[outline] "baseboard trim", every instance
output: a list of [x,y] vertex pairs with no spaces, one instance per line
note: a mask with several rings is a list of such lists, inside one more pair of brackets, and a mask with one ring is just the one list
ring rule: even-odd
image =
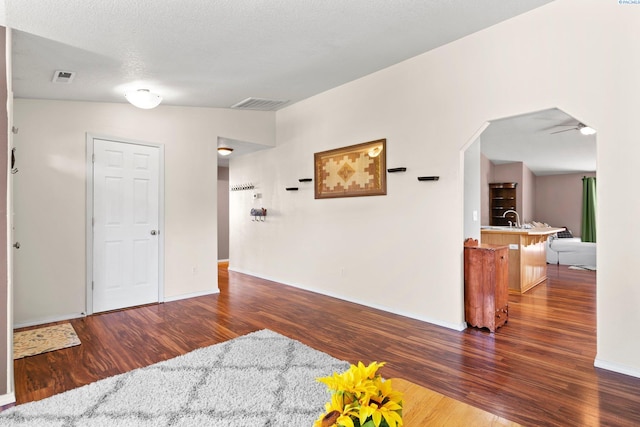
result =
[[596,357],[593,365],[597,368],[603,369],[614,372],[638,378],[640,378],[640,371],[639,369],[616,363],[610,362],[600,359]]
[[194,293],[184,294],[176,296],[168,297],[165,298],[164,302],[171,302],[176,301],[203,296],[211,295],[220,293],[220,291],[217,287],[215,290],[203,291]]
[[296,288],[305,290],[330,297],[368,307],[420,321],[458,331],[461,331],[467,328],[466,322],[462,322],[458,324],[454,323],[445,322],[435,319],[429,318],[415,314],[393,309],[389,307],[375,304],[365,303],[356,299],[348,298],[341,295],[326,292],[318,289],[300,285],[295,283],[291,283],[283,282],[281,279],[269,277],[233,267],[230,264],[228,270],[279,283]]
[[45,318],[39,319],[35,319],[26,321],[14,322],[14,329],[33,326],[64,321],[79,318],[85,317],[87,315],[84,313],[72,313],[74,314],[69,314],[57,316],[53,316]]
[[10,405],[15,403],[16,401],[15,394],[16,393],[13,392],[2,395],[0,395],[0,407],[2,407],[6,405]]

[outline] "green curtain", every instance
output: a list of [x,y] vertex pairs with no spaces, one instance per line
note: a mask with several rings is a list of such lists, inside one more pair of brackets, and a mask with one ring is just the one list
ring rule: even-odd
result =
[[596,242],[596,208],[597,204],[596,199],[596,177],[583,177],[583,195],[582,218],[582,228],[581,239],[585,242]]

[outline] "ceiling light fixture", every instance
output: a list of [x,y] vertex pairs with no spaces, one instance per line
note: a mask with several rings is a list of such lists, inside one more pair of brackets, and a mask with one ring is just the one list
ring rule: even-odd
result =
[[217,149],[219,154],[223,156],[227,156],[231,154],[233,151],[233,149],[229,147],[218,147]]
[[147,89],[138,89],[138,90],[126,92],[124,96],[131,104],[139,108],[144,109],[151,109],[157,107],[161,103],[162,99],[160,96],[151,92]]

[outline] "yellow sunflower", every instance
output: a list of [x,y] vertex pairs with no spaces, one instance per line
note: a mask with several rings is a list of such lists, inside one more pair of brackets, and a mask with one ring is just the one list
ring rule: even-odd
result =
[[319,417],[314,423],[314,427],[331,427],[335,426],[354,427],[353,420],[351,417],[358,417],[358,403],[355,404],[347,399],[345,399],[342,393],[332,393],[331,401],[325,404],[325,408],[326,412]]
[[402,427],[402,393],[392,389],[390,380],[385,381],[376,371],[386,363],[373,362],[366,367],[361,361],[356,365],[351,365],[349,369],[341,374],[336,373],[328,377],[318,378],[319,382],[325,383],[332,392],[331,401],[326,404],[326,413],[321,415],[315,423],[313,427]]

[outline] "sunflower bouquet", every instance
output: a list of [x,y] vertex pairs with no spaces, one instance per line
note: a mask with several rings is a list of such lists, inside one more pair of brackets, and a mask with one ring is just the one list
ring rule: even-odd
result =
[[367,366],[359,361],[357,366],[353,365],[346,371],[341,374],[335,373],[331,376],[316,379],[325,384],[331,392],[331,401],[325,405],[326,412],[315,421],[314,427],[399,427],[403,426],[402,415],[402,393],[392,389],[390,380],[384,380],[376,371],[386,363],[373,362]]

